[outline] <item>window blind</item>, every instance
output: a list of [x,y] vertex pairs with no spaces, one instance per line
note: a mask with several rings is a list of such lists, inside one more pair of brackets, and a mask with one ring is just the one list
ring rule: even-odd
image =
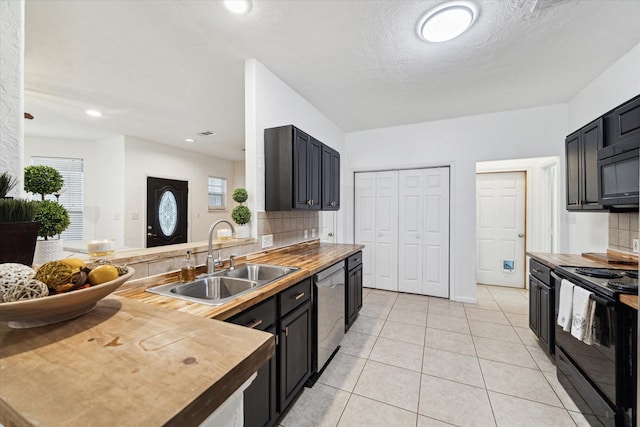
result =
[[226,178],[208,176],[208,210],[222,210],[226,209]]

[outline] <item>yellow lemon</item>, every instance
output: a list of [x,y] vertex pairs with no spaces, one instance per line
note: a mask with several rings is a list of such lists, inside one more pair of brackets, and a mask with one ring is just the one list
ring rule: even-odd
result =
[[118,271],[115,266],[109,265],[101,265],[91,270],[87,277],[88,281],[93,285],[98,285],[115,279],[119,276]]
[[85,262],[82,260],[78,258],[65,258],[58,261],[69,266],[73,269],[77,269],[85,267]]

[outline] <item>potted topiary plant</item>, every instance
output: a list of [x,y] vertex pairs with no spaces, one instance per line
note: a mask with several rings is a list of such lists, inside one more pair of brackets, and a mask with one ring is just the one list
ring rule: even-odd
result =
[[63,242],[61,238],[49,239],[57,236],[68,228],[70,224],[69,216],[67,210],[56,201],[45,200],[46,195],[60,192],[65,181],[58,170],[50,166],[38,165],[25,167],[24,180],[24,187],[27,192],[41,195],[41,201],[35,218],[39,225],[38,236],[45,240],[37,240],[34,260],[34,264],[43,264],[49,261],[60,259],[63,253]]
[[31,266],[33,262],[38,230],[38,223],[34,221],[40,202],[22,199],[0,199],[0,242],[0,263],[7,263],[9,262],[18,263]]
[[251,236],[250,227],[247,225],[251,218],[251,212],[249,208],[243,204],[248,198],[248,192],[243,188],[238,188],[233,191],[232,197],[239,205],[233,208],[231,215],[233,221],[237,224],[236,231],[236,238],[247,238]]

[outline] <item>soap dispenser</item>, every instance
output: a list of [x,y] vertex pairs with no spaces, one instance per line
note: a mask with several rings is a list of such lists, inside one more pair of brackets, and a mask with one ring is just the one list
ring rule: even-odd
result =
[[186,257],[183,261],[180,274],[180,281],[183,283],[191,282],[195,280],[195,259],[190,255],[192,255],[191,251],[187,251]]

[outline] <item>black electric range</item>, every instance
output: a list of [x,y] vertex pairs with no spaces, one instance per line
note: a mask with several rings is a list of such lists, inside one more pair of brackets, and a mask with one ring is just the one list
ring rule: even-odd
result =
[[592,328],[594,339],[593,344],[588,344],[575,338],[556,324],[555,334],[557,371],[559,380],[591,425],[611,427],[629,427],[635,425],[635,373],[632,368],[631,360],[635,358],[636,338],[629,333],[629,328],[624,328],[626,312],[620,308],[619,294],[638,294],[638,270],[628,270],[562,266],[556,268],[553,273],[556,280],[556,307],[555,314],[557,319],[561,283],[564,279],[577,286],[592,292],[591,299],[595,302]]

